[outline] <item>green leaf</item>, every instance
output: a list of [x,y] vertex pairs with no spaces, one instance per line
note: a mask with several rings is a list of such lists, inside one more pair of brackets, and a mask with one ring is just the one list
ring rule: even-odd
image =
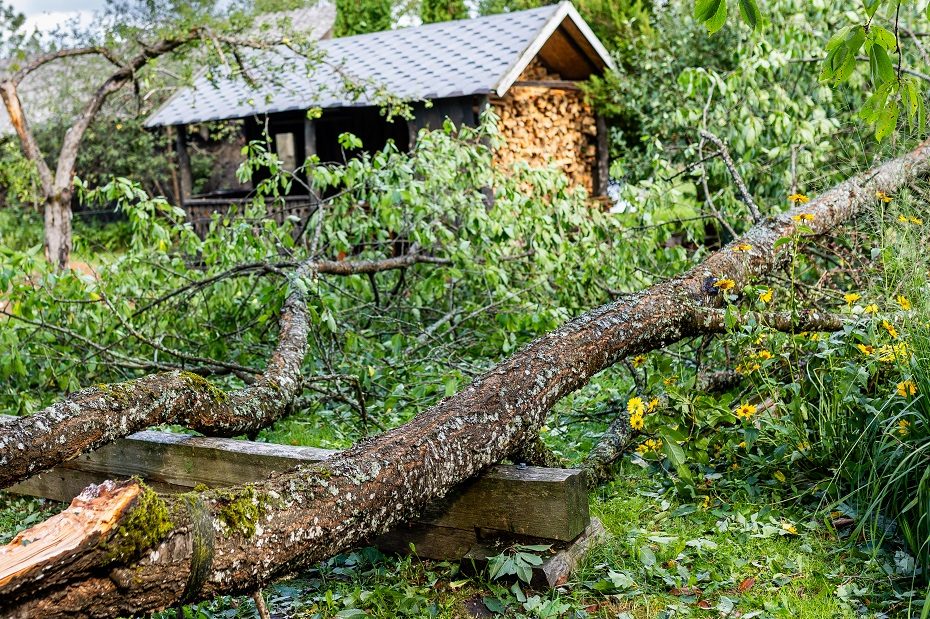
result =
[[876,124],[876,129],[875,134],[876,140],[880,142],[891,134],[896,127],[899,113],[899,108],[897,102],[892,102],[883,109]]
[[694,17],[698,22],[703,23],[707,22],[716,15],[723,0],[695,0]]
[[705,24],[708,30],[709,34],[713,34],[720,30],[725,25],[727,16],[727,3],[721,0],[717,11],[711,19],[705,22]]
[[743,20],[754,30],[758,28],[761,21],[761,13],[755,0],[739,0],[739,9]]
[[883,46],[876,45],[872,45],[869,51],[870,67],[873,81],[877,86],[887,82],[894,82],[896,74],[891,60]]
[[897,47],[897,41],[895,36],[892,32],[881,26],[873,24],[870,28],[869,35],[871,40],[885,48],[887,51],[891,51]]
[[870,18],[873,16],[881,4],[883,0],[863,0],[864,7],[866,12]]

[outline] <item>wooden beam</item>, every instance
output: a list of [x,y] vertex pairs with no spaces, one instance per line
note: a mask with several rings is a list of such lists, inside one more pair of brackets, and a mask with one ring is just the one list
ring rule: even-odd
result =
[[[187,492],[200,483],[213,488],[260,481],[277,472],[284,472],[300,464],[318,462],[332,457],[336,451],[307,447],[286,446],[240,440],[202,437],[145,430],[72,460],[10,488],[11,492],[68,502],[87,485],[109,479],[142,478],[158,492],[167,493]],[[465,482],[431,507],[418,519],[419,523],[463,531],[488,530],[570,542],[583,531],[589,522],[587,493],[582,473],[578,470],[506,465],[497,465],[487,470],[481,477]]]
[[192,175],[191,164],[187,147],[187,127],[184,125],[177,125],[176,148],[180,179],[180,186],[181,194],[178,201],[182,204],[192,195]]
[[608,132],[606,122],[602,115],[596,114],[596,166],[594,172],[594,195],[601,197],[606,196],[609,182],[609,153]]
[[514,82],[513,87],[536,87],[563,90],[577,91],[581,89],[579,82],[570,80],[522,80]]

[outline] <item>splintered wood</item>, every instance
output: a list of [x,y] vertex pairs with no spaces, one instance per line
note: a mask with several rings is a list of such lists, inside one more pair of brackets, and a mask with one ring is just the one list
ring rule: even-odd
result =
[[8,544],[0,548],[0,592],[8,593],[10,586],[20,588],[33,581],[45,577],[45,570],[51,570],[59,576],[81,562],[82,553],[107,538],[128,509],[133,506],[140,492],[140,486],[133,481],[119,482],[107,481],[99,485],[90,486],[74,499],[66,510],[35,526],[20,533]]
[[521,85],[521,82],[561,82],[561,76],[550,72],[535,60],[524,72],[504,97],[490,100],[499,116],[499,131],[506,142],[495,152],[495,164],[509,170],[514,163],[524,161],[534,167],[554,165],[560,169],[575,183],[592,193],[594,185],[594,174],[597,158],[597,124],[593,109],[585,102],[582,91],[565,82],[559,86],[537,85]]

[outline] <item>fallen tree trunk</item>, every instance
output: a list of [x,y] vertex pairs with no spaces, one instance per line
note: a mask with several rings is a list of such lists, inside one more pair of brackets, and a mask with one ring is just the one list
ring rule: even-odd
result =
[[292,276],[291,290],[282,307],[279,320],[279,341],[265,369],[254,383],[241,390],[224,392],[202,377],[191,372],[173,371],[149,375],[122,383],[98,386],[82,390],[33,415],[0,424],[0,488],[4,488],[79,455],[154,425],[177,424],[216,436],[233,436],[263,429],[282,416],[301,389],[301,366],[307,350],[308,327],[305,291],[300,281],[315,274],[347,275],[372,273],[407,267],[421,262],[444,263],[440,259],[417,253],[410,253],[400,257],[368,261],[305,261],[297,266]]
[[0,552],[0,612],[12,616],[112,616],[141,613],[222,594],[249,592],[280,576],[338,553],[404,520],[462,480],[471,477],[535,437],[550,408],[565,395],[583,386],[593,375],[629,355],[642,353],[704,331],[702,308],[721,304],[715,281],[726,277],[739,285],[786,262],[790,252],[775,252],[775,241],[796,231],[792,215],[813,214],[813,220],[805,222],[817,235],[828,231],[873,203],[876,191],[894,192],[930,166],[930,143],[838,186],[807,205],[756,225],[738,243],[752,248],[738,253],[726,247],[683,275],[594,310],[528,345],[454,396],[446,398],[405,425],[363,442],[322,464],[300,467],[255,485],[185,495],[164,501],[132,482],[84,502],[100,501],[99,510],[133,492],[117,523],[94,544],[73,543],[55,552],[32,556],[27,541],[47,536],[48,523],[32,528]]

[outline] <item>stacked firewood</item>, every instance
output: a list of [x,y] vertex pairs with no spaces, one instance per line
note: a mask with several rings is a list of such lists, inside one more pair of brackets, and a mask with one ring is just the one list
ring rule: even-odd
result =
[[534,166],[554,165],[563,171],[574,182],[591,192],[597,155],[596,142],[596,122],[593,110],[584,100],[582,92],[567,85],[521,85],[521,82],[552,82],[561,81],[560,75],[551,72],[535,61],[523,73],[515,85],[502,98],[491,100],[500,118],[499,129],[505,142],[496,154],[496,164],[508,170],[515,162],[525,161]]

